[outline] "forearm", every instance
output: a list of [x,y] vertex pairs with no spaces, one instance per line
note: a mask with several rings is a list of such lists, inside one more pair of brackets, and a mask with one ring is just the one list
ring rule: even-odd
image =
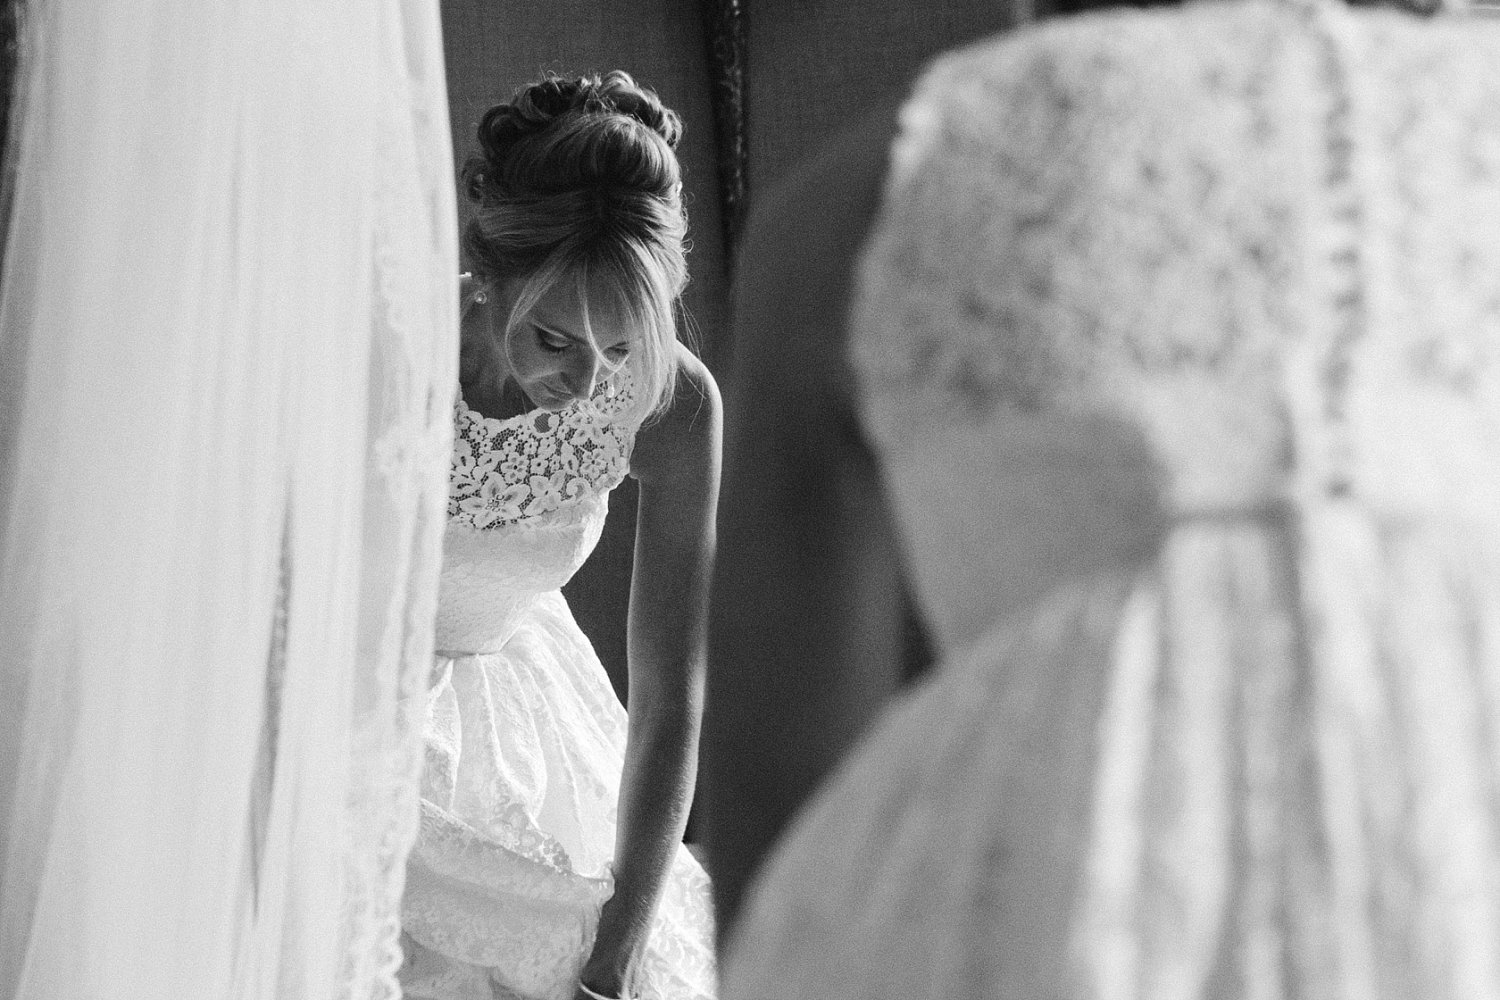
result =
[[592,985],[613,990],[625,981],[628,971],[645,947],[651,921],[684,833],[695,781],[702,698],[693,690],[651,704],[638,703],[656,699],[632,697],[629,730],[618,805],[614,893],[601,914],[597,939],[583,978]]
[[629,729],[618,804],[614,894],[603,909],[593,951],[583,971],[584,983],[604,994],[617,997],[646,944],[653,918],[686,825],[696,774],[705,680],[708,583],[714,553],[721,422],[717,389],[706,369],[685,350],[679,350],[679,390],[667,415],[638,434],[630,468],[641,485],[627,640],[629,668]]

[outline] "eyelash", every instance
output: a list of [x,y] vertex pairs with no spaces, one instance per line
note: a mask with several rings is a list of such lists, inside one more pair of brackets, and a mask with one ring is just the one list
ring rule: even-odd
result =
[[[565,341],[556,341],[543,332],[537,331],[537,341],[543,349],[553,353],[563,353],[571,346],[571,342]],[[612,360],[619,362],[625,361],[629,357],[630,349],[625,347],[610,348],[606,353]]]
[[569,346],[569,342],[565,341],[557,341],[544,334],[539,331],[537,335],[538,342],[543,349],[553,353],[561,353],[567,350]]

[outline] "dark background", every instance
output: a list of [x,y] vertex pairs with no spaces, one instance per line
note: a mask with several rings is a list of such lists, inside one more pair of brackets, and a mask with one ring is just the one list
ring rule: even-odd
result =
[[[683,116],[686,128],[680,149],[690,221],[692,282],[684,299],[705,360],[723,382],[729,358],[729,266],[736,194],[741,205],[769,187],[823,138],[858,118],[863,111],[902,92],[923,61],[940,50],[1009,26],[1016,18],[1014,6],[1001,0],[953,0],[925,3],[908,0],[561,0],[444,0],[441,6],[456,157],[460,163],[472,150],[472,134],[483,111],[547,69],[566,73],[623,68],[652,88]],[[611,514],[598,550],[565,590],[575,615],[599,654],[623,698],[625,690],[625,629],[634,527],[635,489],[628,479],[612,496]]]

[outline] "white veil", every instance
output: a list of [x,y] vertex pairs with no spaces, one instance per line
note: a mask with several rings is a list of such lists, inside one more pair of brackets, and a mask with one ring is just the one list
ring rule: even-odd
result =
[[437,0],[31,0],[12,130],[16,175],[0,302],[0,888],[0,999],[394,997],[399,894],[416,818],[416,701],[429,669],[457,339],[455,210]]

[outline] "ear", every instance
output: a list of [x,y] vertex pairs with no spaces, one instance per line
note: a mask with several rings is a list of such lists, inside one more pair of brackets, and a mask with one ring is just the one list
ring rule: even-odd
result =
[[476,304],[483,304],[488,301],[489,293],[488,286],[474,277],[470,272],[464,272],[459,275],[460,307],[461,319],[466,318]]

